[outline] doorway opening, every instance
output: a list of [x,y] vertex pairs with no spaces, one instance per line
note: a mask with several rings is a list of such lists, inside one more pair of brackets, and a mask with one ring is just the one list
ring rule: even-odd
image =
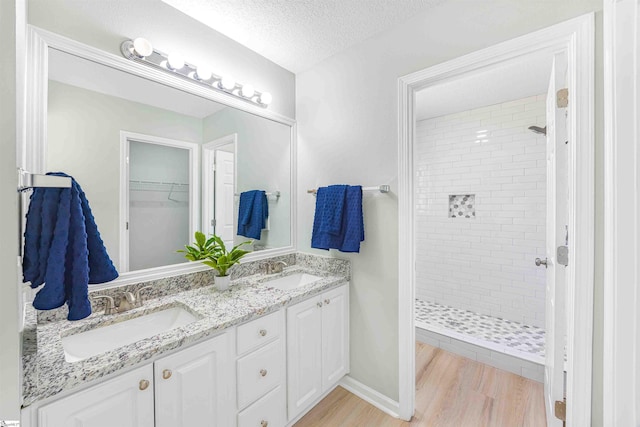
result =
[[568,418],[574,426],[590,424],[592,299],[593,295],[593,52],[593,15],[588,15],[401,78],[400,83],[400,353],[400,417],[411,418],[415,402],[415,338],[480,361],[544,383],[547,425],[562,425],[554,416],[554,403],[568,397]]

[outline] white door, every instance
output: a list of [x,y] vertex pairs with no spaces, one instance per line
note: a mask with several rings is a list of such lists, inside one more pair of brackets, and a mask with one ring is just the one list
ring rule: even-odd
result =
[[322,299],[323,306],[322,311],[322,389],[325,391],[343,377],[349,370],[349,341],[348,330],[349,326],[348,311],[348,292],[349,290],[347,286],[343,286],[323,294]]
[[156,427],[189,427],[194,426],[205,427],[227,427],[235,425],[235,390],[233,386],[235,379],[233,372],[234,362],[231,357],[232,344],[229,332],[156,361],[154,365],[156,390]]
[[545,398],[548,426],[561,427],[563,423],[554,416],[555,401],[562,401],[564,397],[564,372],[567,323],[565,304],[566,282],[566,267],[558,263],[556,256],[558,247],[569,244],[566,230],[568,201],[568,178],[567,119],[568,107],[559,107],[557,101],[557,92],[566,87],[567,62],[565,53],[555,55],[553,63],[547,97],[546,119],[547,125],[547,209],[546,232],[546,305],[545,321],[546,325],[545,366]]
[[322,377],[321,368],[322,330],[321,326],[322,318],[322,299],[318,297],[301,302],[287,309],[287,364],[288,386],[288,414],[290,420],[294,418],[322,394]]
[[235,232],[234,225],[235,166],[234,153],[220,150],[216,150],[215,157],[215,225],[215,234],[221,237],[224,242],[226,247],[231,248],[233,244]]
[[42,407],[38,412],[38,427],[60,427],[64,426],[83,427],[112,427],[116,425],[120,427],[154,427],[154,400],[153,367],[149,365],[121,375],[116,378],[77,393]]

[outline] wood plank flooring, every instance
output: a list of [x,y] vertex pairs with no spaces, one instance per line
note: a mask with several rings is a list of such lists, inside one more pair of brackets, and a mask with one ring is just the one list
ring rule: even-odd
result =
[[411,426],[446,427],[546,427],[543,391],[543,384],[477,362],[422,343],[416,343],[416,412],[411,422],[401,421],[390,416],[340,387],[333,391],[297,423],[295,427],[325,426],[330,427],[407,427]]

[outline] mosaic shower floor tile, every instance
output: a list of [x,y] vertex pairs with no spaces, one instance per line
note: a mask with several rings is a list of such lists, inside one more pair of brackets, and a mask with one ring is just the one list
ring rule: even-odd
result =
[[421,324],[439,333],[444,329],[470,337],[470,342],[477,344],[482,341],[495,344],[507,349],[509,353],[515,355],[519,353],[526,358],[544,362],[545,352],[545,331],[541,328],[456,308],[450,307],[432,302],[416,299],[415,311],[417,326],[421,328]]

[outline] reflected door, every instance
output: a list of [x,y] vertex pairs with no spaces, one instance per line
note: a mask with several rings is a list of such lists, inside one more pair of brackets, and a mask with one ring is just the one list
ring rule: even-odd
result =
[[234,153],[221,150],[216,150],[215,157],[215,223],[215,234],[221,237],[227,248],[233,247],[234,239],[234,217],[235,169],[235,157]]

